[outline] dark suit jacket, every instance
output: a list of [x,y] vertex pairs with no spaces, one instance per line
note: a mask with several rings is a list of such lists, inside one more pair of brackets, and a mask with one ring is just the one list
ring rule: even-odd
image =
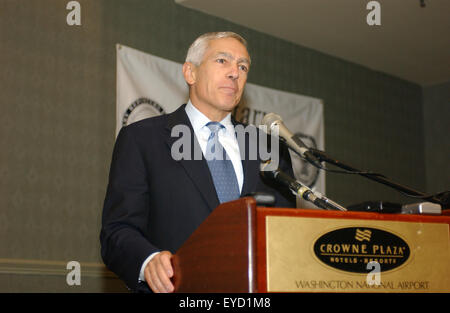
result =
[[[171,137],[171,129],[176,125],[183,124],[188,126],[193,134],[193,130],[183,105],[173,113],[139,121],[121,129],[116,141],[113,153],[108,186],[102,216],[102,227],[100,236],[102,257],[107,267],[121,278],[129,288],[135,291],[150,291],[145,283],[138,284],[140,268],[147,257],[154,252],[164,250],[175,252],[212,211],[219,203],[206,160],[185,160],[175,161],[171,156],[171,146],[178,138]],[[244,181],[241,195],[256,191],[271,192],[276,196],[276,205],[280,207],[295,207],[295,198],[286,190],[279,191],[269,182],[263,182],[259,174],[260,160],[243,160]],[[293,176],[288,150],[283,150],[280,167]],[[200,149],[196,139],[191,142]],[[248,145],[239,149],[248,149]]]

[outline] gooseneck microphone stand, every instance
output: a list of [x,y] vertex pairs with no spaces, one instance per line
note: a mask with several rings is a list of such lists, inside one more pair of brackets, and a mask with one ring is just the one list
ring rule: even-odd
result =
[[310,148],[309,151],[321,162],[323,161],[341,168],[349,172],[360,175],[377,182],[381,183],[397,190],[403,193],[408,196],[422,199],[442,205],[442,209],[446,209],[450,207],[449,200],[449,191],[439,194],[441,196],[433,195],[428,195],[422,192],[418,191],[406,186],[396,183],[391,180],[380,174],[361,171],[355,168],[330,157],[324,152],[316,149]]

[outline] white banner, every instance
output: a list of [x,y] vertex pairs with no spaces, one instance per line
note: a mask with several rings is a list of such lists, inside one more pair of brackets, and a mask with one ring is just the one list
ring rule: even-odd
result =
[[[172,112],[188,101],[188,88],[182,74],[182,65],[177,63],[118,44],[117,49],[117,75],[116,136],[121,127],[144,118]],[[292,131],[300,135],[307,146],[324,150],[324,134],[323,105],[320,99],[304,96],[247,83],[241,102],[234,112],[236,119],[244,123],[259,125],[265,113],[273,112],[281,116],[286,126]],[[318,191],[325,194],[325,175],[312,166],[304,162],[296,155],[291,153],[295,176],[300,181]],[[299,205],[303,207],[309,206],[303,202]]]

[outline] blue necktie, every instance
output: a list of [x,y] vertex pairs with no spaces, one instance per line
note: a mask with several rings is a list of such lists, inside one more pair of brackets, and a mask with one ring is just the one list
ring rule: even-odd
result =
[[210,129],[211,133],[208,139],[205,156],[213,179],[214,184],[220,203],[238,199],[240,195],[239,187],[233,165],[224,148],[220,143],[218,139],[218,133],[220,129],[225,128],[223,125],[218,122],[210,122],[205,125]]

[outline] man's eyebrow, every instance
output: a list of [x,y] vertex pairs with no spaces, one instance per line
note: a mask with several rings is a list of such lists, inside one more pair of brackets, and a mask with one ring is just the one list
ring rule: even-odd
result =
[[250,60],[246,58],[241,58],[237,60],[237,63],[248,63],[246,64],[250,65]]
[[[226,52],[219,52],[215,54],[215,57],[222,56],[227,58],[235,60],[234,59],[234,58],[230,53]],[[248,58],[242,57],[244,58],[239,58],[237,61],[237,63],[245,63],[250,64],[250,60]]]
[[226,52],[217,52],[215,55],[215,57],[222,56],[226,57],[230,59],[234,59],[232,55],[230,53]]

